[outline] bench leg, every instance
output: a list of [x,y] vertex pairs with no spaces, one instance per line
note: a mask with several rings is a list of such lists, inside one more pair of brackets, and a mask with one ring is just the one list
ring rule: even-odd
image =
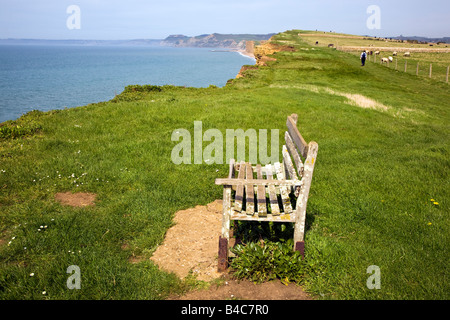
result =
[[[304,243],[304,234],[305,222],[306,210],[304,209],[302,210],[296,210],[298,215],[294,227],[294,249],[295,251],[299,251],[303,259],[304,257],[305,252]],[[301,203],[298,209],[302,209]]]
[[228,239],[220,236],[219,239],[219,244],[218,263],[218,272],[223,272],[227,270],[228,266]]
[[222,229],[222,233],[219,239],[218,265],[218,272],[223,272],[227,270],[228,264],[228,245],[230,229],[230,217],[232,208],[231,207],[231,186],[225,186],[223,192],[223,212]]
[[299,241],[295,242],[295,251],[299,251],[303,259],[304,259],[305,246],[304,241]]

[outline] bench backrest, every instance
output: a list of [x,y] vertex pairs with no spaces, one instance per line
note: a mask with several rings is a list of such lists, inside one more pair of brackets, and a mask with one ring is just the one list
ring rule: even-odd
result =
[[291,179],[297,179],[297,177],[301,178],[303,176],[304,166],[301,156],[306,160],[308,153],[309,149],[308,145],[300,133],[297,127],[297,122],[298,116],[295,114],[293,114],[289,116],[288,115],[286,124],[287,126],[287,131],[285,132],[286,150],[283,150],[283,160],[285,166],[286,172]]
[[288,116],[286,124],[287,126],[289,136],[299,151],[303,158],[306,158],[308,151],[308,145],[300,133],[297,127],[297,123],[298,117],[295,113],[290,116]]

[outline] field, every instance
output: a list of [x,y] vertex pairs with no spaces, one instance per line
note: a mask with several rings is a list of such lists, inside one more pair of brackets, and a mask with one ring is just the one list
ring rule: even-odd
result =
[[[381,51],[378,56],[370,56],[368,62],[372,62],[381,63],[381,58],[392,56],[394,60],[388,66],[399,71],[405,72],[405,63],[406,65],[406,72],[415,75],[429,77],[430,71],[430,64],[432,64],[431,78],[435,80],[446,82],[447,69],[450,65],[450,51],[449,44],[441,43],[439,44],[433,43],[431,47],[430,44],[416,43],[409,43],[404,41],[365,37],[331,33],[300,32],[301,38],[309,44],[314,44],[318,41],[318,46],[327,46],[332,43],[337,50],[349,52],[359,57],[363,50],[374,51]],[[404,57],[403,53],[407,51],[411,53],[411,57]],[[397,56],[392,55],[397,50]]]
[[[0,299],[163,299],[192,288],[192,284],[160,270],[149,259],[163,239],[176,211],[209,203],[222,197],[222,188],[214,184],[215,178],[227,176],[228,164],[173,164],[170,153],[177,142],[171,140],[172,133],[182,127],[193,133],[194,121],[202,121],[203,132],[213,127],[225,134],[225,129],[280,129],[280,143],[284,135],[286,116],[296,112],[299,116],[298,125],[305,139],[317,141],[319,149],[307,210],[306,253],[300,283],[306,291],[322,299],[449,299],[448,271],[450,222],[449,217],[450,94],[447,83],[402,72],[374,63],[361,67],[359,59],[354,54],[308,43],[298,37],[299,29],[275,35],[272,42],[291,46],[296,50],[276,52],[267,66],[247,70],[241,78],[231,80],[224,88],[141,87],[131,86],[111,101],[58,111],[29,113],[17,121],[4,123],[0,130]],[[88,192],[96,195],[96,205],[76,208],[61,205],[54,199],[58,192]],[[81,274],[81,290],[69,290],[67,268],[72,265],[80,266]],[[367,268],[374,265],[380,267],[381,289],[369,289]],[[137,264],[129,262],[136,256],[142,257]]]

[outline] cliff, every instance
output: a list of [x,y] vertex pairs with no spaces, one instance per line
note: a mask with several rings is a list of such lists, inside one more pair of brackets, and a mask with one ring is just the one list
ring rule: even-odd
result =
[[193,37],[189,37],[184,35],[171,35],[165,39],[159,44],[167,46],[184,47],[199,47],[222,48],[236,49],[241,50],[245,49],[246,45],[246,41],[260,41],[267,40],[274,34],[222,34],[215,33],[211,34],[206,34]]
[[293,46],[281,45],[270,41],[270,40],[260,41],[257,46],[254,41],[247,41],[246,44],[245,50],[242,50],[243,53],[254,57],[256,61],[256,65],[243,65],[236,77],[237,78],[244,77],[247,70],[258,69],[258,66],[266,66],[268,61],[277,61],[272,55],[277,52],[282,51],[288,51],[292,52],[296,50]]

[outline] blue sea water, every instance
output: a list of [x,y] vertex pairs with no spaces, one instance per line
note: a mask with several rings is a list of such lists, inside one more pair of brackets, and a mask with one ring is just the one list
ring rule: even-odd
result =
[[195,87],[206,87],[210,85],[224,86],[227,80],[235,77],[243,64],[253,64],[254,60],[234,52],[217,51],[207,48],[180,48],[153,46],[97,46],[53,45],[42,46],[38,45],[0,45],[0,122],[16,119],[28,111],[37,110],[45,111],[85,105],[91,103],[106,101],[123,91],[125,86],[134,84],[171,85]]

